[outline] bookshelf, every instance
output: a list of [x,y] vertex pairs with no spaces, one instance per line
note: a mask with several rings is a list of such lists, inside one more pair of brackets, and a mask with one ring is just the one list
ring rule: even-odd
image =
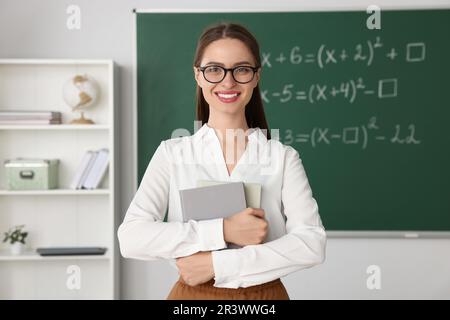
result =
[[44,131],[53,130],[72,130],[70,131],[77,130],[109,130],[111,126],[107,125],[66,125],[62,124],[60,125],[49,125],[45,126],[41,125],[0,125],[0,131],[3,130],[46,130]]
[[[114,96],[114,62],[109,60],[27,59],[0,59],[0,110],[49,110],[62,112],[62,125],[0,125],[0,235],[14,225],[25,224],[29,234],[25,251],[17,257],[10,253],[8,244],[0,242],[0,299],[118,299],[118,253],[116,237],[117,224],[116,175],[116,122]],[[7,189],[4,161],[18,157],[50,159],[60,159],[58,189],[42,190],[12,191]],[[72,125],[68,123],[80,115],[71,111],[62,98],[62,87],[66,80],[77,74],[88,74],[96,80],[100,88],[100,94],[96,104],[85,110],[85,116],[95,121],[95,125]],[[109,148],[109,169],[99,188],[92,190],[71,190],[69,186],[86,151]],[[74,256],[42,257],[34,251],[37,247],[52,246],[96,246],[107,247],[107,254],[96,256]],[[69,277],[74,276],[73,265],[79,270],[80,288],[71,288],[67,284]]]

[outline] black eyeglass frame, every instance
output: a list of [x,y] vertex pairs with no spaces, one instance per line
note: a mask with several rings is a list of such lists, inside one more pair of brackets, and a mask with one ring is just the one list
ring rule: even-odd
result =
[[[201,71],[205,80],[211,83],[218,83],[222,82],[225,78],[229,70],[230,72],[231,70],[232,77],[237,83],[241,84],[245,84],[250,82],[253,80],[256,73],[260,68],[261,67],[256,66],[256,67],[241,65],[242,66],[237,66],[233,68],[225,68],[221,66],[215,65],[209,65],[207,66],[201,67],[197,67],[197,69]],[[224,74],[223,78],[219,81],[214,82],[207,79],[204,72],[208,67],[216,67],[221,69],[224,70]],[[234,73],[234,69],[235,70],[243,67],[252,69],[253,73],[252,77],[249,81],[245,82],[241,82],[235,79]]]

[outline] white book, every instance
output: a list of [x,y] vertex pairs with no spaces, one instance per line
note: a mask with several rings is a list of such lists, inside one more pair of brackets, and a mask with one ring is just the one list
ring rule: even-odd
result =
[[99,185],[105,174],[109,163],[109,154],[108,149],[102,149],[98,151],[98,155],[95,162],[92,167],[85,181],[84,180],[83,188],[88,189],[96,189]]
[[94,178],[93,185],[92,183],[92,188],[95,189],[99,187],[102,181],[106,174],[107,170],[109,166],[109,153],[108,149],[104,149],[104,155],[103,160],[100,164],[100,167],[98,171],[97,170],[97,174]]
[[3,125],[34,125],[57,124],[61,124],[61,120],[60,119],[56,119],[50,120],[51,119],[44,120],[46,119],[38,120],[29,119],[27,120],[4,120],[0,119],[0,124]]
[[70,185],[70,189],[78,189],[78,185],[79,185],[84,172],[86,169],[93,154],[93,152],[89,150],[84,154],[82,159],[80,163]]
[[9,120],[46,120],[57,119],[61,119],[61,117],[52,116],[42,115],[30,115],[18,116],[0,115],[0,120],[4,120],[2,121]]
[[98,153],[97,151],[90,151],[92,152],[92,156],[85,170],[84,171],[82,176],[77,187],[77,189],[83,189],[84,184],[86,180],[86,179],[90,172],[92,167],[96,160]]
[[61,112],[56,111],[36,110],[3,110],[1,111],[0,112],[0,116],[36,116],[34,115],[40,116],[59,117],[61,116]]

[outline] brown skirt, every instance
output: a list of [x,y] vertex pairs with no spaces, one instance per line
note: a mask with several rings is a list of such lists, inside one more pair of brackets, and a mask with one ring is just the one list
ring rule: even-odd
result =
[[202,284],[195,286],[189,286],[180,278],[173,287],[166,300],[289,300],[288,294],[280,278],[270,282],[250,287],[233,289],[229,288],[217,288],[213,286],[214,282],[214,279]]

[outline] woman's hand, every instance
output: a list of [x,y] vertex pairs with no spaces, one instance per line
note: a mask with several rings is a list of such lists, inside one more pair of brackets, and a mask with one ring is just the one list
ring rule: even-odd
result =
[[247,208],[246,209],[229,217],[224,219],[223,228],[225,241],[242,246],[259,244],[263,242],[267,235],[268,231],[268,222],[264,219],[265,213],[263,209]]
[[[262,243],[266,237],[268,232],[268,223],[264,218],[265,214],[264,209],[248,208],[242,211],[224,219],[224,238],[226,242],[233,243],[242,246]],[[211,252],[199,252],[192,255],[175,259],[181,277],[186,284],[193,286],[204,283],[215,277]]]
[[176,264],[179,270],[179,274],[185,283],[191,286],[195,286],[206,282],[210,280],[214,277],[214,270],[213,265],[212,256],[211,252],[199,252],[192,255],[176,259]]

